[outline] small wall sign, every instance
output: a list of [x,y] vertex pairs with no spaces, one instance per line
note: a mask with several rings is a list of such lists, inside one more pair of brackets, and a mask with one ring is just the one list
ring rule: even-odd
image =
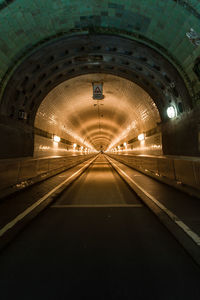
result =
[[93,99],[96,100],[100,100],[104,99],[103,92],[103,83],[93,83],[95,82],[92,83],[93,87]]

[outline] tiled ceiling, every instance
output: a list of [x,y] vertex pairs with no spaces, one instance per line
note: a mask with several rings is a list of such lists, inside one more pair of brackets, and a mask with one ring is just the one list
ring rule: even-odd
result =
[[14,68],[19,64],[33,51],[45,42],[62,35],[73,34],[84,32],[110,33],[122,35],[126,34],[131,38],[141,41],[156,49],[171,61],[177,68],[184,79],[187,86],[192,89],[191,94],[199,92],[200,86],[196,76],[193,71],[194,62],[200,54],[200,47],[196,46],[188,40],[186,33],[192,28],[200,35],[200,5],[198,0],[133,0],[135,1],[111,0],[98,1],[90,0],[85,1],[79,0],[67,0],[63,1],[59,0],[47,0],[43,1],[33,0],[29,1],[25,0],[0,0],[0,62],[1,66],[0,73],[1,86],[3,90]]
[[[141,133],[156,127],[160,119],[159,113],[155,104],[148,94],[142,89],[131,81],[113,75],[103,74],[89,74],[76,77],[64,82],[56,87],[47,95],[41,104],[37,113],[35,123],[35,127],[39,128],[58,135],[72,142],[76,142],[82,145],[89,146],[98,150],[102,147],[106,149],[110,146],[114,146],[122,142],[132,138]],[[92,87],[92,82],[103,82],[103,88],[104,100],[93,100]]]

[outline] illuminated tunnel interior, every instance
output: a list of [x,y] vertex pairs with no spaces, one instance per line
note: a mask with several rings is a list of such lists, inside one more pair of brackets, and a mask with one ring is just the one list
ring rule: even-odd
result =
[[[1,110],[5,120],[9,119],[2,131],[7,141],[3,143],[2,156],[13,157],[49,155],[63,155],[62,148],[64,152],[73,149],[73,144],[77,145],[76,150],[81,150],[81,147],[96,150],[123,150],[132,151],[136,154],[198,155],[198,132],[190,130],[198,121],[198,112],[192,110],[193,104],[184,81],[173,64],[157,51],[139,42],[122,37],[103,35],[82,35],[55,39],[41,46],[22,61],[12,74],[4,90],[1,106]],[[95,82],[103,84],[103,93],[104,99],[96,101],[92,98],[92,86]],[[52,140],[54,135],[58,135],[61,139],[59,146],[53,145]],[[145,139],[142,143],[137,140],[138,134],[144,134]],[[188,133],[190,143],[185,143],[185,137]],[[172,119],[167,112],[172,109]],[[11,137],[8,141],[7,134]]]
[[[1,64],[0,75],[0,109],[1,141],[0,158],[33,157],[48,155],[63,155],[63,151],[68,151],[77,143],[76,150],[83,148],[111,150],[119,146],[121,151],[125,142],[127,150],[137,154],[200,156],[199,117],[200,70],[199,63],[199,8],[195,1],[168,1],[165,6],[161,0],[152,1],[150,5],[145,1],[132,1],[125,3],[118,1],[98,1],[88,0],[84,8],[80,0],[75,3],[70,0],[53,2],[49,0],[44,4],[33,1],[16,0],[8,1],[1,0],[0,5],[0,17],[2,21],[0,45],[0,60]],[[92,99],[92,85],[95,81],[103,83],[104,99],[98,102]],[[57,147],[53,147],[52,141],[54,134],[62,138]],[[143,132],[145,136],[144,143],[138,143],[137,136]],[[166,112],[171,110],[171,118]]]
[[[117,151],[120,147],[125,150],[131,150],[129,143],[134,147],[136,152],[153,154],[155,153],[162,154],[162,148],[160,132],[153,135],[154,139],[151,137],[147,138],[147,145],[144,141],[142,147],[138,141],[130,143],[132,139],[137,137],[140,133],[147,133],[152,130],[157,132],[157,127],[160,122],[160,118],[158,110],[155,104],[149,95],[137,85],[130,81],[113,75],[103,74],[90,74],[76,77],[60,84],[49,93],[42,102],[36,115],[35,123],[35,127],[49,133],[52,133],[76,145],[84,151],[86,148],[97,151],[104,150]],[[45,143],[46,139],[38,135],[35,138],[35,155],[40,155],[40,149],[48,149],[51,155],[55,151],[51,140]],[[100,100],[94,100],[92,82],[103,82],[103,91],[104,99]],[[61,147],[58,151],[63,151]]]
[[0,0],[0,294],[2,299],[91,299],[132,299],[184,300],[200,298],[200,201],[200,5],[198,0]]

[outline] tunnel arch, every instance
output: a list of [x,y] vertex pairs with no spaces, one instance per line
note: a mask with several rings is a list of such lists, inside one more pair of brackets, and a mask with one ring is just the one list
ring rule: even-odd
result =
[[[109,74],[121,77],[129,80],[135,83],[148,93],[155,103],[161,117],[162,131],[163,150],[165,154],[174,154],[178,151],[182,151],[182,144],[185,143],[184,138],[180,141],[177,150],[177,143],[176,136],[177,128],[174,128],[173,136],[164,126],[169,122],[166,112],[168,105],[173,105],[177,107],[178,115],[186,115],[193,107],[192,100],[186,87],[184,81],[174,66],[164,57],[159,52],[140,42],[123,37],[112,35],[99,34],[87,35],[83,34],[63,37],[49,42],[35,50],[32,55],[25,59],[15,71],[8,82],[3,95],[1,105],[1,110],[3,115],[12,119],[19,121],[30,128],[33,128],[36,114],[40,105],[45,97],[50,91],[61,83],[81,75],[94,74]],[[31,151],[33,154],[33,134],[32,134]],[[25,118],[18,117],[24,114]]]
[[60,83],[66,80],[83,74],[94,73],[106,73],[120,76],[128,79],[134,82],[143,88],[154,100],[160,112],[162,120],[166,120],[165,108],[171,102],[181,105],[181,111],[190,109],[192,106],[192,102],[183,80],[173,65],[158,52],[142,43],[127,38],[110,35],[79,35],[81,36],[64,37],[49,42],[38,49],[19,66],[11,77],[4,92],[2,100],[1,109],[2,113],[12,118],[18,118],[18,110],[24,110],[27,114],[27,123],[33,125],[36,112],[42,100],[50,90]]
[[[30,1],[18,0],[7,1],[2,0],[0,4],[1,31],[0,48],[0,59],[1,63],[0,76],[0,119],[2,147],[0,151],[0,157],[29,156],[33,154],[34,121],[37,110],[42,100],[54,87],[68,79],[85,74],[97,73],[117,75],[130,80],[141,86],[151,97],[155,102],[160,112],[164,154],[187,155],[200,155],[199,122],[200,111],[199,59],[200,52],[198,44],[199,34],[199,8],[195,1],[180,1],[170,0],[165,3],[160,0],[151,2],[138,0],[125,2],[120,0],[111,0],[99,1],[87,0],[84,6],[81,0],[73,1],[45,0],[45,7],[43,2],[34,0]],[[166,108],[169,103],[176,105],[178,116],[173,120],[168,120],[166,113]],[[195,32],[195,37],[191,35],[191,30]],[[187,135],[189,142],[185,142]]]
[[[62,138],[69,140],[78,145],[94,148],[99,151],[100,149],[107,150],[111,144],[121,143],[124,138],[127,142],[142,132],[146,132],[158,126],[161,120],[158,110],[154,102],[148,94],[141,88],[133,82],[118,76],[104,73],[95,73],[77,76],[60,84],[51,91],[43,100],[38,110],[35,121],[35,127],[62,136]],[[103,82],[103,94],[104,96],[102,100],[94,100],[92,92],[92,82]]]

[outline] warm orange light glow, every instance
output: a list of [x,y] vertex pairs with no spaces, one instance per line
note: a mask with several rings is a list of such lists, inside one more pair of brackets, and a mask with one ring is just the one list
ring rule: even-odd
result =
[[60,137],[56,135],[54,135],[53,138],[54,142],[58,142],[56,143],[60,142]]
[[138,139],[139,141],[143,141],[145,139],[145,135],[143,133],[138,135]]

